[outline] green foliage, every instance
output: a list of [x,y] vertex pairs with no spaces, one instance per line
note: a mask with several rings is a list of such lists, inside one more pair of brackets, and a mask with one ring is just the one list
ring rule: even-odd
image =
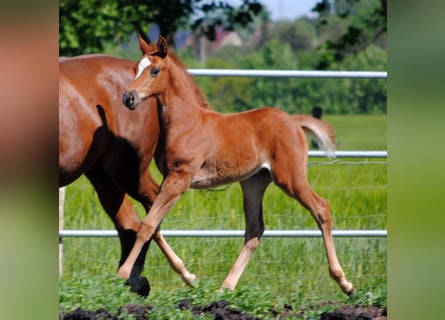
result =
[[[148,5],[142,2],[130,3],[122,1],[68,0],[59,0],[59,54],[62,56],[70,56],[88,53],[103,52],[106,43],[111,43],[115,45],[123,42],[128,39],[129,35],[141,30],[148,30],[150,20],[144,18],[143,13],[148,11]],[[136,29],[134,23],[139,24]]]
[[[147,319],[183,320],[196,319],[209,320],[215,317],[211,315],[203,313],[199,315],[193,314],[189,308],[204,308],[215,302],[222,301],[227,302],[229,308],[240,310],[246,314],[262,319],[277,319],[277,315],[282,319],[318,319],[323,313],[333,311],[343,304],[354,304],[369,307],[373,306],[382,308],[386,308],[386,286],[381,283],[375,283],[373,288],[360,290],[353,296],[349,298],[344,298],[339,301],[329,301],[325,296],[316,296],[302,303],[298,297],[284,299],[276,295],[266,286],[252,285],[240,286],[234,291],[225,290],[221,292],[213,281],[201,281],[196,288],[183,287],[171,292],[157,292],[151,295],[147,300],[128,293],[128,288],[109,277],[96,277],[87,279],[83,277],[70,281],[65,279],[61,281],[60,309],[67,313],[78,308],[93,310],[105,309],[113,314],[117,314],[120,307],[126,304],[131,304],[144,306],[148,304],[152,307],[147,313]],[[134,315],[122,313],[119,319],[134,319]],[[188,308],[179,307],[187,300]],[[107,286],[115,286],[110,290],[106,290]],[[287,313],[282,312],[289,309]]]
[[67,312],[80,308],[94,311],[100,309],[105,309],[111,313],[116,314],[119,308],[125,304],[142,304],[145,302],[143,298],[129,292],[128,287],[124,285],[124,282],[112,274],[104,275],[93,275],[82,272],[69,277],[62,278],[59,282],[59,308]]
[[[272,24],[267,20],[267,15],[263,15],[254,22],[255,29],[244,30],[242,34],[245,44],[240,47],[224,47],[209,56],[207,63],[198,67],[205,68],[228,68],[284,70],[314,70],[314,69],[375,71],[387,69],[387,58],[385,38],[380,36],[376,38],[370,37],[377,31],[386,32],[386,15],[383,2],[373,1],[368,2],[360,1],[348,2],[336,1],[336,14],[332,12],[329,1],[319,1],[323,5],[314,10],[320,13],[320,19],[300,18],[294,21],[279,21]],[[217,77],[203,78],[197,77],[197,82],[201,85],[213,108],[225,113],[242,111],[265,106],[273,106],[290,113],[311,113],[313,106],[321,106],[326,114],[386,114],[387,81],[383,79],[317,79]],[[179,52],[180,56],[185,55],[188,67],[197,67],[189,48]],[[342,47],[336,43],[342,41],[347,44]]]
[[387,308],[387,289],[386,285],[382,285],[381,282],[376,281],[370,284],[369,287],[364,288],[360,290],[354,295],[350,297],[350,302],[359,305],[367,306],[369,307],[374,306],[383,308]]
[[319,13],[318,23],[321,33],[334,28],[340,23],[345,29],[336,36],[328,38],[319,49],[320,57],[316,69],[327,69],[331,68],[333,63],[340,62],[349,56],[354,55],[366,49],[369,45],[378,43],[386,47],[387,15],[387,1],[383,0],[352,1],[336,0],[334,10],[332,10],[331,2],[327,0],[320,0],[312,11]]
[[[261,12],[263,6],[255,0],[244,0],[237,6],[233,6],[228,2],[222,1],[206,3],[201,0],[175,1],[144,0],[130,1],[120,0],[116,1],[98,0],[59,0],[59,50],[61,56],[70,56],[87,53],[103,52],[108,42],[114,45],[128,41],[131,35],[138,33],[144,36],[148,33],[150,24],[155,23],[159,26],[160,32],[168,41],[171,46],[175,46],[174,36],[179,27],[192,26],[193,30],[199,30],[211,40],[215,38],[215,26],[223,26],[227,29],[232,29],[239,26],[245,26],[253,21],[253,17]],[[218,19],[212,19],[216,14]]]
[[[222,111],[227,113],[236,112],[252,109],[253,91],[248,89],[251,87],[254,80],[251,78],[237,78],[235,82],[233,78],[227,77],[212,77],[209,82],[209,78],[198,78],[196,83],[200,84],[207,97],[211,103],[213,109]],[[211,68],[237,68],[234,64],[226,60],[216,58],[212,58],[208,62],[206,67]]]
[[264,285],[253,284],[255,285],[239,286],[238,290],[231,291],[225,290],[224,292],[223,299],[229,302],[233,307],[244,311],[249,314],[257,317],[262,318],[266,317],[276,306],[276,297],[268,287]]
[[[319,79],[275,78],[211,77],[213,78],[197,78],[197,82],[201,85],[213,108],[224,113],[244,111],[265,106],[273,106],[290,113],[311,113],[313,106],[321,106],[326,114],[379,114],[386,113],[387,87],[386,79]],[[237,54],[232,49],[233,54],[228,54],[228,48],[209,59],[205,67],[210,68],[270,69],[275,70],[313,70],[318,60],[316,55],[310,55],[304,52],[296,54],[289,43],[279,41],[274,39],[269,41],[258,51]],[[386,52],[376,46],[372,46],[352,57],[347,57],[341,62],[332,63],[332,70],[386,70]]]
[[275,27],[272,30],[271,38],[276,40],[281,43],[285,43],[289,44],[293,52],[309,51],[313,51],[315,48],[315,42],[317,38],[317,31],[315,27],[315,23],[311,20],[306,18],[301,18],[295,21],[285,21],[277,23]]
[[[152,22],[165,23],[168,33],[174,33],[179,27],[189,25],[192,12],[196,14],[194,29],[199,29],[208,36],[217,25],[230,29],[237,24],[238,19],[251,26],[241,32],[245,44],[240,47],[227,46],[210,55],[208,60],[203,66],[190,48],[181,49],[178,53],[188,67],[288,70],[312,70],[320,68],[334,70],[387,70],[385,39],[368,40],[376,28],[387,24],[380,20],[383,16],[382,10],[375,19],[373,11],[382,9],[376,1],[351,3],[343,9],[338,1],[336,8],[341,11],[334,14],[324,7],[317,11],[328,10],[326,15],[318,19],[300,18],[294,21],[275,22],[272,28],[266,12],[261,12],[252,4],[256,1],[244,1],[238,9],[223,2],[216,2],[211,5],[203,4],[196,0],[182,4],[166,3],[159,4],[155,1],[138,1],[134,3],[85,0],[78,1],[62,0],[60,4],[60,54],[65,55],[106,51],[107,53],[136,60],[140,55],[137,43],[134,39],[124,46],[116,45],[128,40],[135,31],[144,33]],[[213,108],[224,113],[237,112],[265,106],[273,106],[290,113],[311,113],[313,106],[321,106],[326,114],[386,114],[387,81],[383,79],[316,79],[221,77],[197,77],[197,83],[201,85]],[[366,35],[366,44],[348,44],[348,49],[332,46],[347,33],[351,43]],[[261,29],[261,37],[254,41],[254,33]],[[353,29],[359,33],[354,36]],[[320,23],[324,19],[327,24]]]

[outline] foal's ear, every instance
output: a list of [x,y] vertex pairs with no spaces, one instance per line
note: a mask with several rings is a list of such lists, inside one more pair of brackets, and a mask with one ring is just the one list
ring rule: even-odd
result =
[[153,48],[146,42],[140,34],[138,34],[138,39],[140,48],[144,54],[148,54],[152,52],[153,52]]
[[158,54],[161,58],[165,58],[167,56],[168,50],[168,45],[166,39],[161,36],[160,35],[158,42],[157,47],[158,45]]

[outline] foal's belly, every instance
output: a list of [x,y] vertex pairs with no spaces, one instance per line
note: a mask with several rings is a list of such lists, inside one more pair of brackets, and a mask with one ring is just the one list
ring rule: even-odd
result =
[[227,163],[223,165],[203,165],[196,175],[192,178],[191,188],[198,189],[205,189],[236,182],[242,181],[250,177],[255,174],[262,169],[266,168],[266,169],[270,170],[270,165],[266,163],[251,166],[243,168]]

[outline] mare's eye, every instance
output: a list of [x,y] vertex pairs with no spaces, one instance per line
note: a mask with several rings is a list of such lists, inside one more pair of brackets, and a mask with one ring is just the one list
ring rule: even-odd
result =
[[153,77],[156,77],[160,72],[160,68],[158,67],[153,67],[150,72]]

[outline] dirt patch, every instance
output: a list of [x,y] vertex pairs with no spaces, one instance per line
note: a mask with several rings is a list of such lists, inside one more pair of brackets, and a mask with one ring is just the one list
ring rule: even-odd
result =
[[104,309],[100,309],[96,311],[85,310],[79,308],[73,311],[66,314],[59,313],[59,320],[116,320],[121,319],[120,317],[124,315],[134,315],[136,320],[144,320],[149,319],[146,315],[153,307],[149,305],[145,306],[129,304],[123,306],[119,309],[118,314],[114,315]]
[[321,315],[320,320],[386,320],[387,318],[386,310],[381,309],[376,307],[368,307],[352,306],[346,305],[332,312],[326,312]]
[[[148,305],[144,306],[127,304],[121,307],[118,313],[114,315],[105,310],[101,309],[96,311],[77,309],[66,314],[60,313],[59,320],[118,320],[122,316],[126,314],[134,315],[136,320],[142,320],[151,319],[145,315],[154,307]],[[184,299],[178,304],[177,308],[184,310],[189,310],[197,317],[204,314],[209,314],[214,316],[216,320],[254,320],[261,319],[247,314],[244,311],[230,307],[229,303],[223,300],[217,301],[203,307],[195,306],[191,304],[190,300]],[[387,320],[386,310],[375,307],[366,307],[355,305],[339,305],[332,303],[335,307],[335,311],[325,312],[320,315],[319,320]],[[287,306],[282,310],[273,312],[278,319],[283,319],[288,317],[295,318],[301,318],[310,312],[315,312],[330,303],[328,302],[313,307],[309,309],[297,310],[292,310],[291,306]]]
[[328,308],[333,311],[326,311],[321,314],[318,319],[323,320],[387,320],[387,314],[386,309],[375,307],[366,307],[358,305],[347,305],[336,302],[321,302],[308,308],[303,308],[299,310],[293,311],[289,308],[284,310],[281,314],[284,319],[287,316],[294,316],[298,318],[303,318],[305,315]]
[[223,300],[212,303],[202,308],[191,305],[190,301],[188,299],[184,299],[179,303],[178,307],[183,310],[186,309],[191,310],[193,315],[198,316],[204,314],[210,314],[214,315],[216,320],[229,320],[233,319],[242,320],[257,320],[258,318],[245,314],[243,311],[229,307],[229,303]]

